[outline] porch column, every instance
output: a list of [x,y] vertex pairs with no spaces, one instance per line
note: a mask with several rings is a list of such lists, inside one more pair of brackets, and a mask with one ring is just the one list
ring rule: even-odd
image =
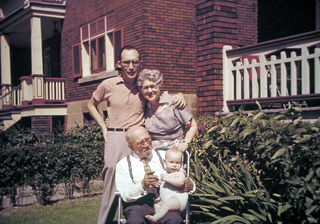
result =
[[43,64],[42,43],[41,19],[41,18],[37,17],[33,17],[30,19],[31,29],[31,66],[32,66],[31,70],[32,74],[31,75],[32,78],[33,94],[32,104],[42,104],[44,101],[44,85]]
[[31,66],[32,66],[31,70],[32,74],[43,74],[43,62],[42,47],[42,43],[41,24],[41,18],[37,17],[33,17],[30,19],[31,29]]
[[45,93],[44,88],[45,87],[44,82],[44,75],[40,75],[34,74],[30,76],[32,77],[32,79],[33,95],[32,104],[44,104],[44,98],[45,100],[44,93]]
[[30,104],[28,103],[31,102],[33,98],[32,79],[32,77],[30,76],[24,76],[20,78],[21,84],[21,88],[22,102],[22,106],[26,106]]
[[1,109],[6,109],[11,108],[11,94],[7,94],[10,93],[12,88],[11,77],[11,72],[10,67],[11,69],[10,54],[10,48],[7,37],[5,35],[1,35],[0,37],[1,55],[1,86],[0,84],[1,90],[1,96],[6,96],[1,99],[0,108]]

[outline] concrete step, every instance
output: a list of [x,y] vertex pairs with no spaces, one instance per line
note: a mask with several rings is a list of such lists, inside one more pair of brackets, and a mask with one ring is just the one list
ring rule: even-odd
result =
[[1,126],[3,130],[4,129],[8,128],[14,124],[21,119],[21,112],[20,110],[16,110],[12,109],[13,110],[0,110],[0,128]]

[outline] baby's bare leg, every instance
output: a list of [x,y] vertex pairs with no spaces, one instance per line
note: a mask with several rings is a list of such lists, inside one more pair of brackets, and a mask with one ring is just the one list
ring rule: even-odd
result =
[[146,216],[147,219],[153,222],[157,222],[158,221],[162,218],[171,210],[180,210],[180,205],[181,207],[180,201],[176,198],[171,198],[161,204],[159,208],[157,209],[155,214],[153,216],[149,215]]
[[159,197],[155,199],[154,204],[154,208],[156,214],[159,209],[162,203],[161,199],[159,198],[161,197]]

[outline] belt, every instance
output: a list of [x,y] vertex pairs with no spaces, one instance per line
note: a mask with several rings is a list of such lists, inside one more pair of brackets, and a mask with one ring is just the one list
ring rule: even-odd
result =
[[121,132],[125,132],[129,129],[127,128],[107,128],[107,131],[112,131]]

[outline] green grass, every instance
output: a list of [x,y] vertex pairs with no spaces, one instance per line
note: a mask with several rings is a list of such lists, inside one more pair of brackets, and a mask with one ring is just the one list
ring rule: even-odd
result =
[[101,196],[98,196],[90,198],[84,198],[80,200],[71,201],[66,204],[61,204],[57,203],[52,205],[44,206],[37,205],[34,209],[17,213],[7,216],[0,216],[0,224],[64,224],[96,224],[100,206],[101,200]]

